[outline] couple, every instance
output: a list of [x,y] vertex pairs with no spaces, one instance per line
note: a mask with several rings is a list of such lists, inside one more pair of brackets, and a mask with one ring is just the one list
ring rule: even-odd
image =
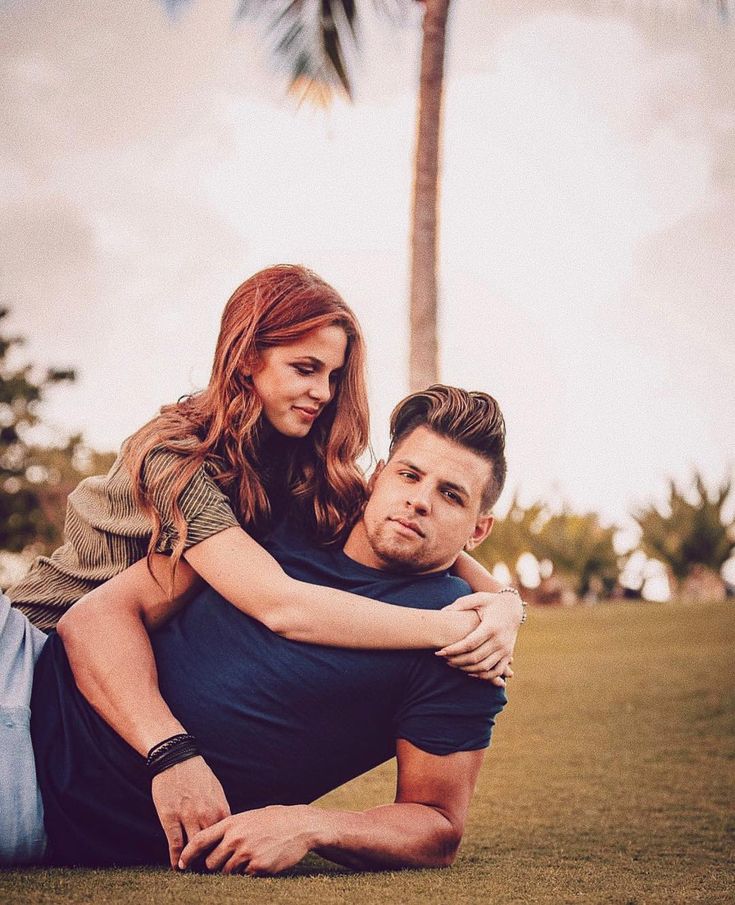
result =
[[[15,611],[4,613],[2,647],[5,687],[3,704],[16,702],[15,742],[5,706],[6,768],[15,785],[1,811],[4,857],[65,863],[171,863],[269,874],[293,865],[311,848],[355,867],[448,864],[458,844],[471,791],[494,716],[504,703],[501,674],[507,669],[521,609],[515,594],[473,595],[451,610],[438,610],[468,589],[446,571],[463,548],[483,540],[504,475],[502,418],[491,398],[440,387],[409,398],[393,413],[391,459],[371,481],[371,496],[358,522],[363,492],[350,454],[364,441],[365,411],[353,408],[362,398],[361,342],[354,318],[330,287],[300,268],[271,268],[265,275],[299,279],[274,293],[261,286],[246,305],[227,304],[212,382],[202,394],[168,409],[129,442],[108,478],[86,481],[70,498],[67,545],[33,569],[24,586],[36,591],[35,603],[12,588],[9,596],[43,624],[54,613],[53,585],[79,588],[118,573],[70,610],[49,642]],[[363,814],[334,814],[302,804],[395,754],[399,757],[398,803]],[[24,744],[22,684],[30,685],[28,665],[43,645],[32,691],[33,752]],[[490,676],[495,682],[470,681],[427,651],[401,650],[443,646],[465,635],[469,638],[448,648],[454,665]],[[300,293],[289,323],[278,320],[278,310]],[[121,549],[136,560],[146,552],[150,555],[121,572]],[[343,507],[351,493],[357,505],[352,513]],[[42,798],[48,839],[39,822]],[[199,591],[197,572],[212,586]]]

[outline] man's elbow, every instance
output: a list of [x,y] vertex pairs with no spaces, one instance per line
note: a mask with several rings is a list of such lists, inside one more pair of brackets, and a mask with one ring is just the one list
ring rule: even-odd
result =
[[435,849],[432,862],[429,866],[436,868],[447,868],[452,866],[456,859],[460,846],[462,838],[462,834],[452,830],[445,833]]
[[441,815],[443,825],[438,827],[426,838],[423,853],[422,863],[416,866],[435,868],[446,868],[454,865],[461,843],[463,834],[462,829],[456,826],[445,816]]

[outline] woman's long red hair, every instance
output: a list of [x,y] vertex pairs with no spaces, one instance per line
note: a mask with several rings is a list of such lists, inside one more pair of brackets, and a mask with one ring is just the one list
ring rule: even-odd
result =
[[[224,309],[209,385],[203,390],[166,407],[126,442],[124,456],[132,476],[135,498],[152,520],[153,529],[147,555],[150,559],[161,537],[161,516],[152,501],[168,481],[177,538],[171,558],[171,577],[186,546],[187,525],[178,501],[186,485],[205,461],[216,483],[228,497],[242,526],[257,533],[268,526],[272,509],[259,474],[261,467],[262,403],[249,380],[263,349],[292,343],[311,331],[331,324],[344,328],[348,340],[345,361],[334,395],[305,438],[291,441],[284,482],[293,500],[323,542],[334,542],[344,537],[365,499],[364,479],[356,461],[367,446],[369,434],[364,342],[355,315],[335,290],[314,273],[298,265],[277,265],[256,273],[235,290]],[[142,479],[146,456],[155,449],[175,452],[179,458],[147,487]]]

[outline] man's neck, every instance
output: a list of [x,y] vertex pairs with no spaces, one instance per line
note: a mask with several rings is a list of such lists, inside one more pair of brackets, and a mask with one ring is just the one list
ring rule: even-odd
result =
[[362,518],[361,518],[352,529],[344,545],[343,552],[352,560],[364,566],[385,571],[389,571],[389,565],[377,556],[369,542]]
[[434,564],[427,568],[412,568],[408,565],[396,563],[382,559],[375,551],[370,542],[362,518],[352,529],[343,548],[344,554],[360,565],[387,572],[404,574],[425,575],[442,572],[451,567],[453,561],[441,564]]

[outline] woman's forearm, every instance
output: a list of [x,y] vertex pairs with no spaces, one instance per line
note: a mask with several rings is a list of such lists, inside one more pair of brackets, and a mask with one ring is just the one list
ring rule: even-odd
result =
[[467,582],[470,586],[473,592],[499,593],[505,586],[494,578],[489,571],[470,555],[463,551],[457,559],[452,569],[453,574]]
[[442,638],[462,639],[478,625],[479,619],[475,611],[426,610],[388,604],[336,589],[288,579],[284,605],[272,612],[266,624],[274,631],[292,640],[308,643],[351,648],[374,649],[411,649],[440,648],[451,642],[442,642]]
[[362,649],[408,649],[439,648],[465,637],[478,623],[478,616],[473,611],[427,610],[387,604],[330,587],[306,583],[290,578],[271,555],[239,528],[230,528],[215,535],[186,550],[185,559],[201,577],[231,603],[282,636],[301,642]]

